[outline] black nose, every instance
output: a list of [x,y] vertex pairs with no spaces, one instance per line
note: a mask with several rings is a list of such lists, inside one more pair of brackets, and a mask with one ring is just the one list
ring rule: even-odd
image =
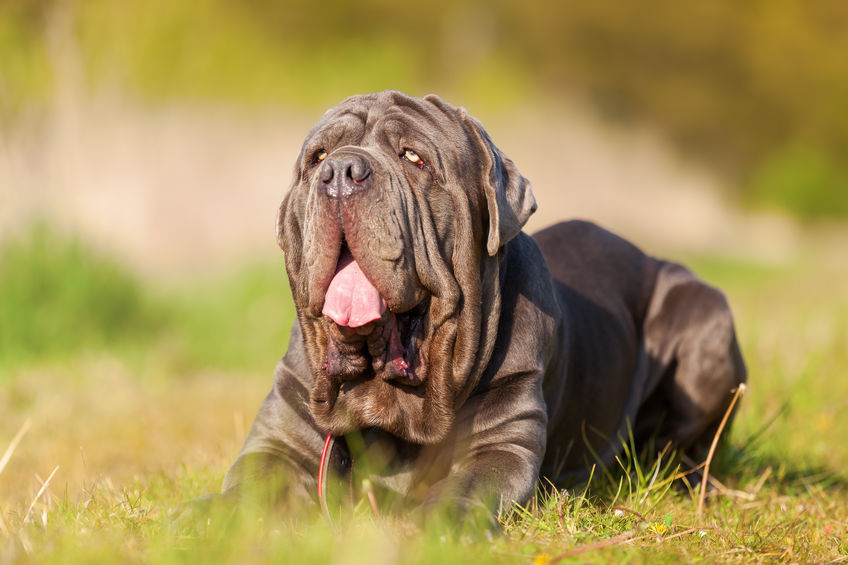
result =
[[328,157],[324,160],[319,171],[319,182],[330,197],[348,196],[354,193],[370,188],[372,179],[372,171],[366,159],[360,155],[349,153]]

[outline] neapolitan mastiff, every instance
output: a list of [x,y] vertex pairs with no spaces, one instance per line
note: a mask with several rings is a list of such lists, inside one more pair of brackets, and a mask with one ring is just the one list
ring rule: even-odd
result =
[[[351,97],[327,112],[308,135],[295,165],[292,186],[280,207],[277,228],[297,313],[288,349],[277,368],[273,388],[260,409],[242,451],[224,480],[224,494],[235,495],[248,487],[272,485],[270,499],[291,493],[314,497],[325,438],[356,435],[361,450],[378,446],[382,465],[372,480],[424,507],[442,499],[464,506],[476,500],[525,503],[541,475],[556,484],[584,473],[595,462],[610,464],[631,430],[640,443],[652,436],[659,447],[669,441],[696,457],[702,455],[731,399],[731,391],[747,378],[726,298],[678,264],[652,258],[622,239],[590,223],[571,220],[529,236],[520,230],[537,207],[529,182],[492,142],[478,120],[432,95],[419,99],[394,91]],[[336,468],[351,465],[345,457],[337,457]]]

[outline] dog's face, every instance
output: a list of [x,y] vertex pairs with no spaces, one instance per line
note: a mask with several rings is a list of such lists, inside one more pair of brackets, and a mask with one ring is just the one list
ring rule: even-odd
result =
[[340,434],[375,426],[414,443],[433,443],[447,436],[456,410],[476,384],[491,355],[500,312],[499,259],[501,247],[519,231],[536,206],[529,184],[491,142],[479,123],[464,112],[432,96],[419,100],[391,90],[382,93],[351,97],[327,112],[307,137],[295,167],[292,186],[280,208],[277,237],[286,255],[286,266],[314,380],[310,398],[313,416],[329,433]]

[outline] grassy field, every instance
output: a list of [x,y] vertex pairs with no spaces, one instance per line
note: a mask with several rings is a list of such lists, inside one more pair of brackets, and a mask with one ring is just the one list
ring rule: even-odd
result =
[[41,227],[0,253],[0,563],[156,562],[171,563],[224,562],[354,563],[507,562],[513,563],[596,562],[839,562],[848,561],[848,312],[848,264],[823,253],[811,242],[802,258],[775,266],[714,257],[689,257],[689,262],[705,279],[724,288],[736,313],[738,331],[751,377],[725,451],[713,463],[712,476],[719,480],[699,515],[696,496],[677,475],[687,468],[669,456],[657,463],[636,455],[622,458],[622,468],[596,473],[588,487],[565,493],[543,489],[529,507],[501,515],[501,535],[444,535],[438,530],[418,532],[397,521],[374,517],[365,504],[350,521],[333,531],[318,515],[297,521],[253,514],[247,510],[228,520],[214,519],[193,529],[173,527],[168,515],[181,503],[217,489],[269,384],[293,315],[281,264],[248,266],[226,277],[167,284],[142,280],[119,265]]

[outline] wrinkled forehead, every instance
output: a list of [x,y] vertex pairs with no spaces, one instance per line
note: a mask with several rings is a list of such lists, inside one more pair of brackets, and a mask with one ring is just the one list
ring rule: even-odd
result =
[[455,140],[466,137],[456,109],[440,101],[438,104],[431,100],[415,98],[396,91],[385,91],[378,93],[352,96],[326,112],[307,137],[306,145],[317,139],[329,145],[343,144],[363,144],[372,140],[379,143],[384,137],[411,139],[421,139],[434,144],[446,137]]

